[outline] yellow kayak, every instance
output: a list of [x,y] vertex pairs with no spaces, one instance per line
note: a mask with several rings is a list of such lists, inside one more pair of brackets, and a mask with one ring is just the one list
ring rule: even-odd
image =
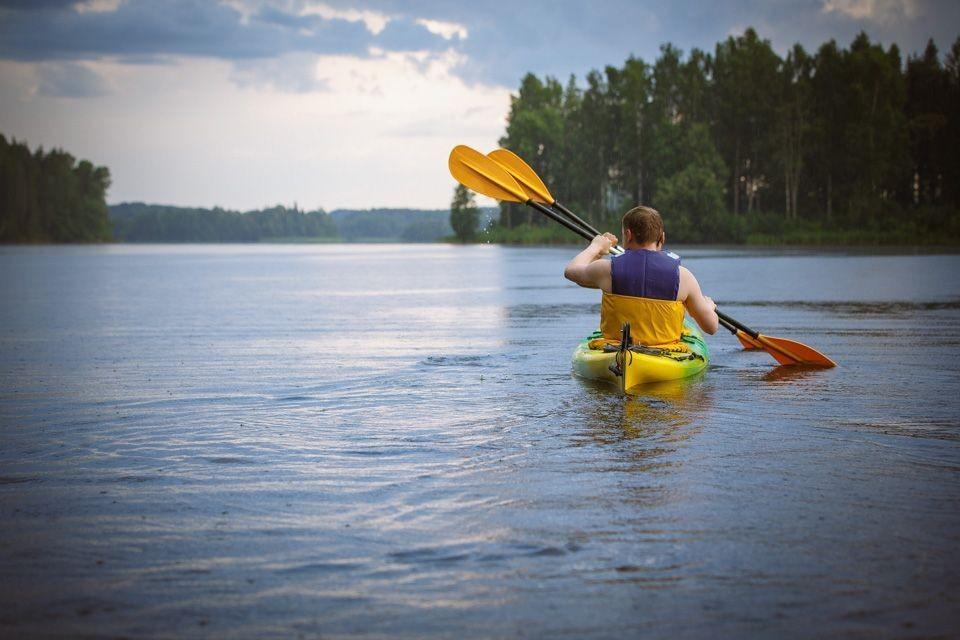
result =
[[574,351],[572,359],[573,372],[584,378],[611,382],[627,393],[639,385],[691,377],[704,370],[709,365],[709,350],[701,332],[690,320],[686,318],[681,341],[690,351],[672,351],[636,345],[623,352],[618,345],[607,345],[602,348],[590,349],[590,342],[603,336],[598,331],[584,339]]

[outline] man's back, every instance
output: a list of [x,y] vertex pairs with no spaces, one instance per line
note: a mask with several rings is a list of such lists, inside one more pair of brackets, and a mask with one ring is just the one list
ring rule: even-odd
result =
[[632,249],[612,258],[610,262],[611,276],[611,293],[623,295],[666,300],[678,300],[680,280],[680,262],[679,258],[661,251],[655,251],[644,249]]

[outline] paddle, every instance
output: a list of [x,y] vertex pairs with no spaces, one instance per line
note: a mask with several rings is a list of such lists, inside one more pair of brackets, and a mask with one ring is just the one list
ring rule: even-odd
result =
[[[534,170],[521,158],[503,147],[486,154],[510,173],[525,191],[529,199],[554,208],[561,212],[584,229],[598,235],[592,226],[560,203],[552,196],[544,183]],[[618,245],[613,247],[614,253],[622,253],[623,249]]]
[[476,192],[499,200],[526,204],[588,240],[592,240],[594,235],[571,220],[565,218],[531,198],[526,190],[498,163],[479,152],[466,145],[457,145],[450,153],[448,164],[451,174],[459,183]]
[[[535,200],[533,196],[541,195],[531,188],[526,189],[498,162],[465,145],[459,145],[452,150],[448,162],[451,174],[457,181],[476,192],[500,200],[523,203],[535,209],[589,241],[600,234],[593,226],[571,213],[574,219],[566,218]],[[783,365],[802,364],[830,367],[837,366],[828,357],[808,346],[792,340],[762,335],[717,310],[719,321],[736,335],[745,348],[762,348]],[[523,163],[524,168],[542,185],[542,181],[529,166]],[[549,195],[544,185],[543,191]]]

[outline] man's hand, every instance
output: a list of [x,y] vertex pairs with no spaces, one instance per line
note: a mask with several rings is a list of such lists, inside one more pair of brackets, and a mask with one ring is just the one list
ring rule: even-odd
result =
[[590,245],[598,252],[596,253],[600,256],[607,255],[613,247],[618,244],[618,240],[616,236],[608,232],[601,235],[595,236]]
[[610,291],[612,286],[610,261],[600,259],[610,252],[611,248],[617,244],[617,237],[610,233],[594,236],[589,246],[570,261],[564,272],[566,278],[584,287],[591,288],[598,288],[606,292]]
[[703,295],[703,299],[705,300],[710,311],[716,311],[717,306],[715,302],[708,296]]

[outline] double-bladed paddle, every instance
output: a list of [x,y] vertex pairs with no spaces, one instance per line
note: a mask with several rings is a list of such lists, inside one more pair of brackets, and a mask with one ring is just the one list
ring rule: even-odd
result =
[[[499,200],[522,203],[532,207],[589,241],[600,234],[594,227],[558,203],[552,196],[540,178],[522,159],[505,149],[497,149],[488,157],[465,145],[459,145],[452,150],[449,159],[449,168],[453,177],[463,185],[477,192]],[[721,324],[737,336],[744,348],[765,350],[782,365],[793,365],[800,364],[830,367],[837,366],[831,359],[811,347],[795,341],[761,334],[717,310],[717,315]],[[544,204],[558,207],[560,214]],[[621,247],[614,247],[621,252]]]

